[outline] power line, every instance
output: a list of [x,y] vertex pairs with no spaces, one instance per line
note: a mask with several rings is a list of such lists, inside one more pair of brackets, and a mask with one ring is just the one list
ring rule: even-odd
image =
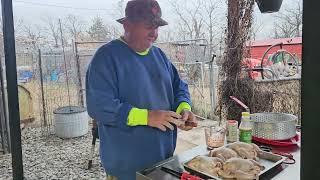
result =
[[12,2],[21,3],[28,4],[38,6],[52,7],[61,8],[69,9],[80,10],[95,11],[110,11],[110,9],[100,9],[102,8],[98,9],[84,8],[82,8],[69,6],[65,6],[61,5],[53,4],[40,3],[30,2],[18,0],[16,0]]

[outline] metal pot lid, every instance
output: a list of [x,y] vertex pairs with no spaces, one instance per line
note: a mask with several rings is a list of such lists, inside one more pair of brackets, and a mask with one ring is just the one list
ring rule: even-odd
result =
[[53,111],[55,112],[52,113],[57,114],[72,114],[84,112],[86,111],[86,108],[77,106],[63,106],[65,107],[60,107]]

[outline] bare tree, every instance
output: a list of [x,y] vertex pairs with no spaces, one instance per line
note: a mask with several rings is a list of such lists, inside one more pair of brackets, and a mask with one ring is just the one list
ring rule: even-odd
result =
[[125,12],[125,2],[127,1],[123,0],[118,0],[114,6],[114,8],[113,6],[114,12],[113,11],[112,15],[118,18],[120,18],[124,16]]
[[257,21],[257,19],[254,19],[252,24],[252,28],[251,26],[249,37],[250,35],[249,39],[254,40],[256,40],[257,35],[263,28],[263,23],[261,21]]
[[109,31],[106,26],[103,22],[102,18],[98,16],[91,21],[93,22],[91,26],[89,28],[88,33],[90,37],[92,40],[101,41],[106,41],[111,39],[110,36],[111,33]]
[[203,5],[203,0],[191,1],[188,3],[184,1],[182,2],[178,0],[170,0],[170,4],[171,4],[175,13],[178,17],[179,19],[178,24],[178,28],[182,39],[187,39],[187,38],[191,39],[195,39],[199,38],[204,37],[203,27],[204,25],[204,18],[201,13],[201,8]]
[[42,33],[42,29],[39,25],[29,24],[24,24],[22,30],[22,36],[26,37],[23,39],[23,43],[27,44],[25,45],[30,45],[33,50],[37,50],[40,47],[41,41],[43,37],[41,31]]
[[[15,17],[14,18],[14,26],[15,32],[16,34],[21,32],[23,25],[23,19],[22,19]],[[3,31],[3,23],[1,15],[0,17],[0,32],[2,35]]]
[[49,17],[44,18],[43,20],[47,25],[47,27],[45,28],[47,32],[52,38],[54,41],[54,43],[55,47],[59,47],[58,43],[59,43],[60,36],[59,29],[58,19],[51,17],[47,16]]
[[274,38],[279,38],[300,37],[302,34],[302,7],[301,0],[296,0],[296,2],[292,3],[292,7],[288,7],[286,8],[275,16],[277,20],[274,25]]
[[[126,4],[128,0],[117,0],[115,4],[113,4],[113,10],[111,14],[112,18],[112,19],[117,18],[115,19],[121,18],[125,16],[125,10]],[[107,28],[110,34],[110,37],[114,39],[115,38],[119,38],[122,34],[122,30],[121,26],[118,25],[120,24],[114,24],[115,21],[112,22],[107,24],[106,28]]]
[[158,43],[159,42],[170,42],[175,40],[175,33],[172,28],[168,27],[163,27],[165,28],[161,28],[159,31]]
[[[210,48],[210,55],[212,54],[214,49],[219,43],[214,43],[214,42],[219,36],[218,29],[217,31],[218,26],[216,26],[217,22],[217,7],[219,7],[221,5],[219,1],[213,0],[203,0],[203,3],[201,4],[204,4],[203,9],[204,22],[205,23],[208,34],[207,36],[209,40]],[[219,42],[218,40],[217,42]]]
[[174,12],[178,19],[177,22],[178,22],[177,27],[179,36],[181,40],[190,39],[207,38],[209,45],[209,54],[213,53],[214,49],[218,49],[219,45],[219,38],[221,33],[223,33],[221,30],[222,25],[218,20],[218,12],[217,7],[221,7],[221,0],[194,0],[190,1],[174,0],[169,0]]
[[24,25],[24,20],[22,18],[14,17],[14,26],[15,34],[17,34],[21,33]]
[[85,30],[85,22],[79,17],[69,14],[65,19],[65,23],[64,23],[69,33],[74,41],[77,41],[81,39]]
[[119,38],[122,34],[122,31],[116,26],[112,25],[111,24],[108,28],[110,36],[110,38],[115,39],[115,38]]
[[[14,27],[16,36],[19,35],[19,32],[20,34],[23,26],[23,20],[19,18],[15,17],[14,18]],[[0,56],[4,55],[3,33],[3,23],[1,15],[0,17]]]

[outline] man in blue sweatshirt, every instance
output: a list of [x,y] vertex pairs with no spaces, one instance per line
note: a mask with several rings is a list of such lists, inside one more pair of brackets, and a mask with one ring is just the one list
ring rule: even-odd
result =
[[191,110],[191,102],[187,84],[181,80],[176,69],[160,48],[152,46],[158,35],[158,27],[168,24],[161,17],[161,8],[156,0],[131,0],[127,4],[124,18],[117,20],[123,25],[125,33],[122,37],[99,48],[95,54],[88,68],[86,78],[86,93],[88,114],[97,121],[100,140],[100,155],[103,166],[107,173],[107,179],[134,180],[136,172],[172,156],[176,147],[177,129],[190,130],[196,123],[195,117]]

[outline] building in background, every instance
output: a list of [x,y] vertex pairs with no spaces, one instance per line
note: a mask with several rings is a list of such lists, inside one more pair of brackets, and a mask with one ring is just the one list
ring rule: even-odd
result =
[[[302,52],[302,37],[297,37],[295,38],[289,38],[273,39],[253,41],[249,41],[245,44],[247,49],[243,63],[244,67],[252,69],[252,68],[261,67],[261,60],[266,52],[263,62],[263,67],[271,69],[278,77],[300,77],[301,72]],[[249,76],[254,79],[259,79],[261,73],[254,71],[256,72],[250,72]],[[268,53],[266,51],[269,49]]]
[[[257,59],[261,60],[262,57],[266,50],[271,46],[275,44],[282,43],[283,43],[282,49],[286,50],[292,54],[297,57],[301,65],[302,53],[302,37],[295,37],[297,38],[292,38],[272,39],[264,40],[252,41],[248,41],[246,45],[248,51],[247,52],[247,57],[253,59]],[[279,50],[280,50],[280,46],[276,46],[270,50],[266,56],[266,59]]]

